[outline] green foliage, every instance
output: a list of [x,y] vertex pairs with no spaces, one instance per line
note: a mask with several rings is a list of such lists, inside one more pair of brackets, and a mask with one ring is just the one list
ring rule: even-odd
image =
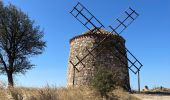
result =
[[111,91],[115,88],[115,83],[113,74],[110,70],[102,68],[98,68],[98,69],[95,73],[93,79],[91,81],[92,86],[98,91],[100,92],[101,96],[107,96],[107,93]]

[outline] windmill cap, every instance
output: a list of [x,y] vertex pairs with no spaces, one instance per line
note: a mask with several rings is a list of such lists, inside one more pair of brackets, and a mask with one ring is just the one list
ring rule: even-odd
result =
[[79,35],[75,36],[74,37],[70,39],[70,43],[74,41],[75,39],[88,37],[93,36],[99,36],[106,37],[107,36],[112,37],[114,37],[112,38],[117,37],[121,39],[125,42],[125,39],[121,36],[115,33],[112,33],[104,29],[100,28],[94,28],[89,31],[83,33]]

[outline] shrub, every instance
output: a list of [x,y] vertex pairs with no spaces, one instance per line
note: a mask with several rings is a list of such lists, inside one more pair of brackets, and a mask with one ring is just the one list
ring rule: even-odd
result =
[[92,80],[91,79],[91,84],[99,93],[100,91],[100,93],[103,98],[104,95],[107,99],[107,93],[113,90],[115,87],[116,82],[114,81],[114,77],[112,72],[108,69],[100,68],[98,68],[96,72],[95,71],[94,76]]

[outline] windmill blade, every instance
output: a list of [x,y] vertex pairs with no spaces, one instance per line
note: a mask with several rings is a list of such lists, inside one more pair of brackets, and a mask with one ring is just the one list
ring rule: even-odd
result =
[[111,29],[111,33],[115,33],[120,34],[135,20],[139,15],[137,12],[130,7],[128,9],[124,11],[123,16],[121,16],[117,18],[116,19],[109,27]]
[[[122,42],[121,42],[117,40],[118,41],[114,40],[116,41],[112,42],[114,47],[115,47],[115,49],[118,53],[119,51],[119,55],[120,53],[124,59],[125,58],[128,62],[129,66],[128,64],[128,68],[135,74],[137,74],[137,72],[139,72],[142,66],[143,66],[139,60],[125,47],[124,46],[125,50],[125,53],[121,50],[120,49],[121,46],[123,45]],[[119,59],[122,63],[126,65],[126,61],[125,63],[120,56],[118,56],[113,52],[112,54]],[[111,51],[112,51],[109,47],[108,49]]]
[[[114,34],[120,35],[131,23],[132,25],[132,22],[140,15],[137,12],[130,7],[126,10],[125,10],[123,14],[126,16],[122,16],[117,18],[116,19],[109,27],[110,32]],[[125,54],[120,51],[122,50],[118,50],[120,54],[121,54],[125,56],[129,64],[128,68],[135,74],[139,71],[140,71],[141,67],[143,66],[139,60],[126,48],[125,49],[126,51],[126,55],[124,55]],[[116,41],[116,43],[114,43],[115,47],[117,46],[115,45],[122,42]],[[117,49],[119,49],[118,46]],[[128,57],[126,56],[127,54],[128,56]]]
[[89,10],[87,10],[79,1],[75,7],[74,5],[74,7],[71,11],[70,13],[81,23],[89,30],[91,31],[92,28],[100,28],[98,29],[103,28],[104,28],[104,26],[94,15],[89,12]]
[[[79,2],[78,2],[71,11],[70,13],[81,23],[89,30],[92,31],[91,29],[94,28],[93,32],[98,32],[103,33],[99,30],[102,28],[105,28],[103,24],[93,15]],[[117,35],[121,34],[133,21],[140,15],[137,12],[130,7],[126,10],[125,11],[126,17],[122,19],[121,17],[117,18],[112,25],[109,26],[110,30],[111,28],[111,33],[117,34]],[[142,65],[136,57],[126,48],[125,47],[126,52],[131,58],[131,59],[126,57],[130,65],[129,64],[129,69],[135,74],[139,71],[142,66]],[[103,42],[105,42],[109,36],[110,35],[108,35],[100,41],[98,45],[91,50],[89,51],[87,48],[88,52],[83,58],[79,59],[79,62],[74,65],[73,63],[74,68],[75,67],[79,64],[89,55],[91,55],[91,52],[97,48],[99,46],[103,44]],[[116,45],[122,43],[118,41],[114,44],[116,47]],[[125,55],[119,50],[118,50],[118,46],[117,49],[124,57]],[[136,59],[134,61],[130,60],[132,59]],[[114,24],[117,22],[118,22],[118,24]],[[122,27],[123,25],[123,29]],[[76,70],[78,70],[77,68]]]
[[[126,52],[125,53],[121,50],[118,48],[120,48],[121,45],[122,47],[123,43],[122,45],[120,41],[116,41],[114,42],[113,43],[113,44],[116,49],[118,53],[119,51],[119,55],[120,54],[127,60],[129,65],[128,64],[128,68],[135,74],[137,74],[137,72],[139,72],[142,66],[143,66],[139,60],[125,47],[124,47]],[[117,58],[121,61],[122,58]],[[121,63],[125,64],[127,63],[123,62]],[[119,45],[117,44],[120,44],[120,46]],[[115,56],[117,57],[116,54]]]
[[[103,34],[103,32],[99,30],[102,28],[105,29],[104,25],[85,8],[82,4],[78,2],[76,6],[74,7],[70,13],[80,22],[92,33],[98,32],[97,33]],[[140,92],[140,80],[139,73],[142,66],[143,66],[135,56],[125,47],[125,51],[120,50],[121,47],[124,46],[122,42],[118,40],[115,40],[115,42],[113,45],[116,51],[116,53],[113,51],[108,47],[107,46],[107,50],[108,50],[112,51],[114,56],[118,58],[123,65],[124,63],[126,67],[128,61],[128,66],[129,70],[131,70],[134,74],[138,74],[138,88]],[[119,34],[120,34],[134,21],[139,15],[136,11],[129,7],[124,13],[126,17],[125,18],[119,17],[114,21],[114,23],[109,26],[110,32],[119,36]],[[77,55],[76,58],[79,61],[75,64],[74,65],[72,61],[69,62],[72,64],[74,70],[73,75],[73,86],[75,85],[77,80],[76,79],[76,71],[79,72],[81,71],[86,67],[83,61],[86,57],[90,55],[94,58],[96,58],[95,57],[92,52],[97,49],[98,49],[98,47],[103,45],[103,43],[107,42],[107,40],[110,35],[111,34],[108,34],[100,41],[99,42],[96,46],[91,49],[86,48],[87,52],[87,54],[80,58]],[[97,55],[98,55],[106,48],[101,48]],[[78,68],[77,65],[79,65],[80,63],[83,67],[82,68]],[[120,55],[115,54],[118,52]],[[92,30],[90,29],[95,28]],[[120,49],[119,47],[120,45]]]
[[[143,66],[139,60],[125,47],[124,46],[126,53],[124,53],[118,48],[121,46],[122,46],[123,46],[122,41],[121,43],[118,39],[116,42],[116,39],[114,43],[113,41],[113,44],[116,49],[121,55],[125,57],[128,62],[129,66],[128,67],[134,74],[138,74],[136,73],[139,72],[142,66]],[[120,36],[120,35],[115,32],[113,33],[117,35]],[[127,63],[121,62],[125,64]],[[120,60],[122,59],[120,58],[119,58]],[[117,44],[120,44],[120,46],[119,45]]]
[[[140,70],[142,66],[143,66],[142,63],[126,48],[126,52],[128,56],[128,59],[127,59],[129,63],[129,66],[128,66],[129,68],[134,74],[137,74]],[[135,68],[135,69],[134,68]],[[133,69],[134,69],[134,70]],[[132,70],[133,70],[133,71]]]
[[[93,33],[96,32],[103,33],[99,30],[102,28],[105,28],[103,24],[91,13],[90,12],[90,11],[79,2],[75,5],[77,6],[74,6],[70,13],[84,26],[90,31]],[[76,64],[73,64],[71,60],[70,62],[73,66],[74,67],[75,67],[77,71],[81,71],[77,69],[76,66],[80,64],[87,56],[91,55],[93,51],[101,45],[102,45],[102,43],[106,40],[109,35],[107,36],[100,41],[97,45],[98,46],[96,46],[90,50],[87,49],[89,48],[86,48],[88,52],[85,56],[84,54],[84,57],[80,59],[79,60]]]

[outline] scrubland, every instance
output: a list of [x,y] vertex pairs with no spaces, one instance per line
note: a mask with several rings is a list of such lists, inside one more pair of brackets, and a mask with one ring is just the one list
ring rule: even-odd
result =
[[[80,88],[67,88],[63,87],[59,88],[60,87],[56,87],[44,86],[46,87],[38,88],[27,88],[23,87],[7,88],[1,87],[0,92],[0,100],[107,100],[99,95],[99,93],[92,89],[84,87]],[[126,92],[121,89],[117,89],[109,93],[108,94],[108,100],[141,100]]]

